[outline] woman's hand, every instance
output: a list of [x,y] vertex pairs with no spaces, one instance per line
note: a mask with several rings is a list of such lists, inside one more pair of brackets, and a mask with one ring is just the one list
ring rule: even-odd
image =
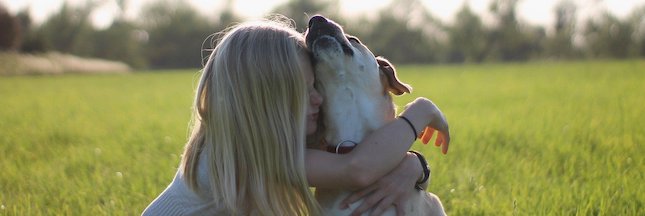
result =
[[384,176],[371,185],[355,192],[340,203],[342,207],[346,208],[351,204],[363,198],[363,203],[353,211],[351,215],[359,215],[372,209],[371,215],[380,215],[390,207],[395,207],[398,215],[403,215],[405,202],[416,190],[414,187],[419,178],[423,170],[416,155],[409,152],[399,165],[389,173]]
[[450,133],[448,123],[444,115],[438,107],[431,101],[429,99],[420,97],[406,106],[406,110],[401,115],[407,116],[416,125],[422,125],[422,129],[418,137],[422,143],[427,144],[433,136],[435,131],[439,131],[438,132],[435,142],[435,146],[442,146],[442,153],[447,154],[450,141]]

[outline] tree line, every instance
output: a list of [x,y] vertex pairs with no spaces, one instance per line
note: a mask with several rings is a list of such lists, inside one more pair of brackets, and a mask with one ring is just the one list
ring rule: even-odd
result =
[[[435,17],[426,9],[420,0],[397,0],[379,11],[375,17],[346,17],[339,13],[338,1],[306,0],[291,0],[273,9],[273,13],[283,14],[293,19],[299,31],[304,31],[308,16],[321,13],[343,24],[347,32],[357,36],[377,55],[382,55],[397,63],[456,63],[511,62],[547,59],[560,60],[606,58],[645,58],[645,5],[636,8],[623,20],[606,11],[586,20],[578,21],[578,6],[570,0],[561,0],[554,9],[555,22],[548,26],[532,26],[518,18],[517,7],[520,0],[492,0],[489,8],[494,24],[487,23],[466,4],[456,13],[452,23],[446,23]],[[98,29],[91,24],[90,15],[101,3],[95,0],[79,6],[74,6],[64,3],[60,10],[41,24],[35,25],[26,9],[12,16],[0,4],[0,51],[14,51],[28,53],[55,51],[81,56],[101,58],[125,62],[135,68],[143,69],[200,67],[205,48],[212,48],[212,41],[205,39],[210,35],[244,19],[233,11],[234,0],[227,0],[222,8],[216,10],[219,16],[211,17],[203,16],[187,4],[177,0],[159,0],[144,6],[136,20],[126,18],[126,0],[117,0],[121,10],[108,28]]]

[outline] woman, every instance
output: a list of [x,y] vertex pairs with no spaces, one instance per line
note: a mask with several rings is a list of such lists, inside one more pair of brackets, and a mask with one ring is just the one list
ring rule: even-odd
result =
[[[361,189],[373,184],[378,179],[386,175],[416,180],[422,171],[419,165],[410,165],[420,163],[405,153],[414,140],[409,138],[409,126],[397,121],[386,126],[395,133],[405,134],[408,140],[402,135],[389,136],[383,131],[376,132],[360,145],[380,147],[386,142],[393,151],[371,151],[367,148],[358,148],[350,155],[337,155],[313,149],[306,149],[305,136],[316,131],[317,114],[322,99],[313,86],[314,78],[310,60],[302,35],[286,24],[272,21],[242,23],[228,31],[213,51],[204,69],[196,92],[192,133],[185,148],[180,167],[172,183],[144,210],[143,215],[321,215],[320,208],[309,190],[309,186],[338,187]],[[431,122],[425,112],[429,101],[412,102],[406,112],[419,129]],[[370,154],[380,157],[392,154],[387,152],[396,152],[395,159],[376,162],[366,156]],[[332,171],[322,164],[348,162],[347,168]],[[397,202],[387,200],[377,204],[387,206]],[[373,140],[391,136],[378,143]],[[352,173],[352,179],[346,179],[348,171]],[[380,168],[367,169],[376,165]],[[364,163],[373,163],[366,167]]]

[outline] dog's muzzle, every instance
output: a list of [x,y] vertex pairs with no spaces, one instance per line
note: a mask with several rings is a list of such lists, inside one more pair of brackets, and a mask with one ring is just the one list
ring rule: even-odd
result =
[[343,32],[339,25],[329,20],[324,17],[317,15],[310,18],[306,35],[306,40],[307,46],[315,52],[316,49],[321,49],[333,48],[339,45],[342,51],[345,55],[352,56],[354,53],[349,44],[349,41],[345,37]]

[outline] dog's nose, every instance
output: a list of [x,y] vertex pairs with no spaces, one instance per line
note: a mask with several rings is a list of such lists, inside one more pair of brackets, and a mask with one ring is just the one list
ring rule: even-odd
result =
[[318,15],[311,17],[308,24],[308,27],[311,28],[314,24],[327,23],[327,19],[325,17]]

